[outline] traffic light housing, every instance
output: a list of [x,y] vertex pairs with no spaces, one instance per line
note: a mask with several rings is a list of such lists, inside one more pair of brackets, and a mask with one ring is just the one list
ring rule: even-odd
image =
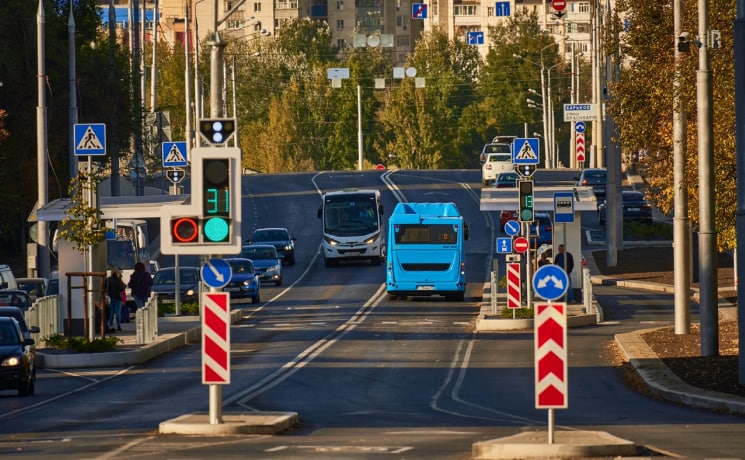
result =
[[191,202],[187,205],[164,206],[161,219],[161,253],[166,254],[236,254],[240,252],[243,241],[241,235],[241,150],[234,147],[202,147],[191,149]]
[[203,119],[199,121],[199,132],[207,143],[211,145],[220,145],[225,143],[231,138],[235,131],[236,124],[235,119],[229,119],[223,118],[221,119]]
[[518,217],[520,222],[534,222],[534,205],[533,182],[532,180],[523,180],[518,182],[519,194],[519,208]]

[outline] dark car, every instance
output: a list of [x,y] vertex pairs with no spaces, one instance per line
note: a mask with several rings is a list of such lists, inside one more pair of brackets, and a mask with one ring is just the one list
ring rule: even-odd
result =
[[0,317],[0,364],[0,390],[17,390],[19,396],[29,396],[34,394],[36,377],[35,360],[34,339],[25,338],[17,321],[10,317]]
[[281,262],[274,246],[261,244],[252,244],[243,247],[240,254],[241,258],[251,259],[261,282],[268,281],[274,282],[279,287],[282,283]]
[[2,306],[0,309],[0,317],[10,317],[15,319],[18,323],[20,328],[24,335],[24,337],[30,339],[32,333],[39,333],[41,329],[37,326],[28,326],[26,322],[24,312],[20,308],[12,306]]
[[[176,280],[176,272],[174,267],[162,268],[155,273],[151,289],[158,297],[159,304],[175,304]],[[198,303],[199,298],[200,271],[199,267],[192,267],[179,267],[179,281],[180,303]]]
[[590,186],[592,189],[598,201],[604,200],[606,195],[607,171],[605,168],[588,168],[583,170],[577,180],[577,186]]
[[535,219],[530,226],[530,239],[532,248],[537,248],[543,245],[552,244],[552,228],[553,224],[550,215],[547,213],[535,213]]
[[[643,193],[635,191],[624,190],[622,193],[623,221],[640,221],[644,223],[651,223],[653,219],[652,216],[652,206],[644,197]],[[601,225],[605,224],[606,220],[606,214],[607,202],[603,201],[598,207],[598,220]]]
[[494,188],[516,188],[519,177],[517,173],[513,172],[502,172],[497,175],[494,184]]
[[246,242],[252,244],[268,244],[274,246],[279,257],[288,265],[295,265],[295,245],[296,238],[292,237],[286,228],[260,228],[255,230],[252,235]]
[[513,210],[503,210],[500,214],[500,231],[504,232],[506,223],[511,220],[515,220],[518,221],[519,217],[517,211]]
[[21,289],[2,289],[0,292],[0,306],[15,306],[20,308],[21,310],[26,311],[32,306],[32,302],[27,292]]
[[50,274],[44,295],[45,296],[55,295],[59,295],[59,275],[58,271],[54,271]]
[[231,266],[232,276],[228,284],[224,287],[224,291],[229,292],[232,299],[241,298],[250,298],[253,303],[260,303],[260,281],[252,260],[245,258],[229,258],[224,260]]

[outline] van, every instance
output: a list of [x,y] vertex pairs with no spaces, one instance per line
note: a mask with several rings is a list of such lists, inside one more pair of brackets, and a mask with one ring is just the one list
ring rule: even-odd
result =
[[514,166],[512,162],[512,153],[491,153],[487,155],[485,163],[482,166],[482,182],[485,187],[494,183],[498,174],[504,172],[510,172],[514,171]]
[[17,284],[11,268],[6,264],[2,264],[0,267],[0,289],[17,289]]

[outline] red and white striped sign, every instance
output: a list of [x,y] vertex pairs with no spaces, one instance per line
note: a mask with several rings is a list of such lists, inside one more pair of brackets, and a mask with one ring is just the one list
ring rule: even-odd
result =
[[542,303],[535,306],[535,400],[537,409],[555,409],[568,407],[567,342],[567,326],[566,304],[562,303]]
[[521,278],[520,274],[521,270],[521,263],[506,263],[507,271],[507,304],[508,308],[515,309],[521,307]]
[[575,132],[576,139],[575,146],[576,154],[576,158],[577,162],[585,162],[585,133]]
[[202,384],[230,384],[230,294],[226,292],[206,292],[201,294],[201,301],[203,314],[202,325]]

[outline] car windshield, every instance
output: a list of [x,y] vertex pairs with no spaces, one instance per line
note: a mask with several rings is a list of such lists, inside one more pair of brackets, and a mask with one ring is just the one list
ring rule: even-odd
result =
[[[175,270],[158,271],[153,280],[153,284],[158,285],[162,285],[175,284]],[[196,283],[197,279],[196,273],[192,270],[180,270],[180,284],[192,284]]]
[[642,193],[638,192],[624,192],[622,197],[624,202],[640,202],[644,201],[644,197]]
[[12,309],[5,309],[8,310],[16,310],[14,311],[0,311],[0,317],[10,317],[15,319],[18,323],[21,329],[24,333],[28,332],[28,328],[24,318],[23,314],[20,310]]
[[15,345],[20,343],[20,338],[15,327],[13,323],[9,321],[2,321],[0,324],[0,345]]
[[283,231],[279,230],[256,230],[253,235],[253,241],[274,241],[287,240],[288,238],[287,234]]
[[0,294],[0,305],[8,305],[17,306],[26,309],[30,307],[30,303],[28,299],[24,293],[6,292]]
[[488,158],[489,163],[490,162],[511,162],[512,160],[511,154],[490,154]]
[[241,254],[241,257],[251,259],[272,259],[277,258],[275,248],[244,248]]
[[231,261],[230,264],[233,273],[253,273],[253,267],[251,263],[247,261]]

